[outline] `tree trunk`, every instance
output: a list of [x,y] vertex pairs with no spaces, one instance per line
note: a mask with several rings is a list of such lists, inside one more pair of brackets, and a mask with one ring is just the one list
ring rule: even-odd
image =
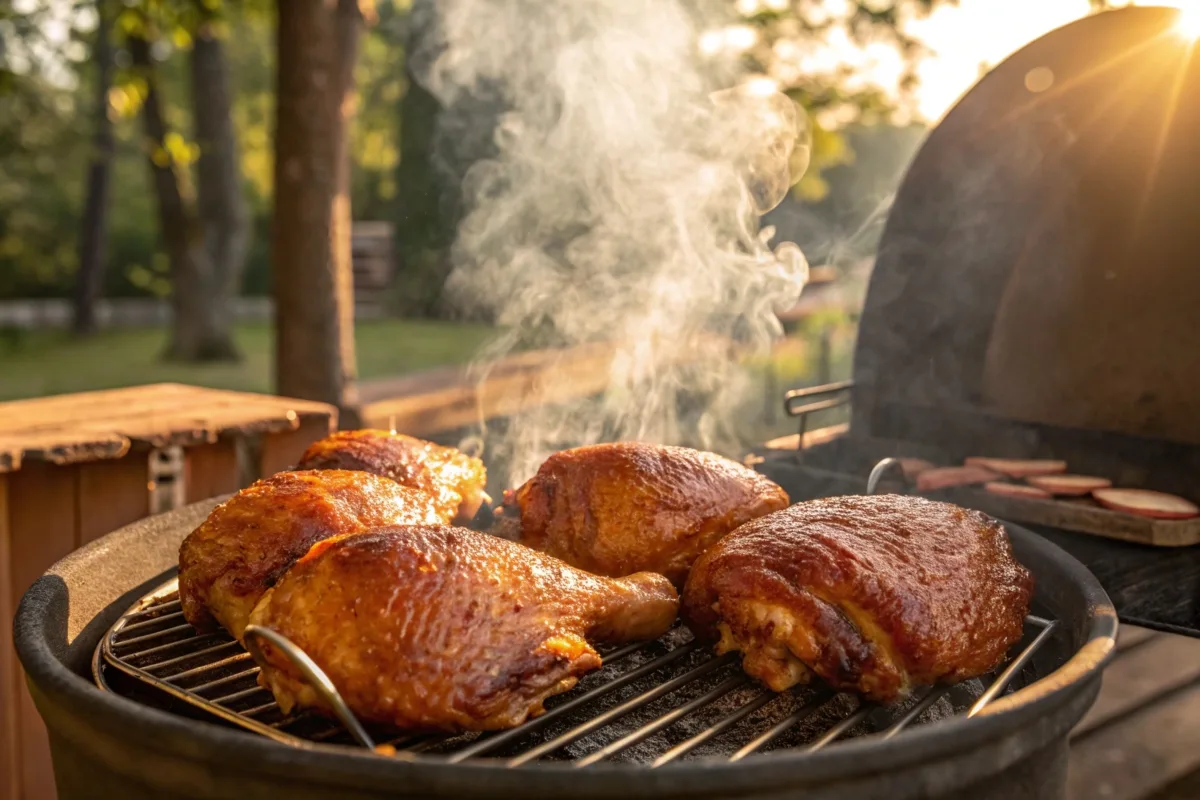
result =
[[249,240],[249,218],[241,184],[241,167],[232,118],[232,102],[228,69],[223,43],[215,34],[212,24],[202,23],[194,38],[190,67],[195,135],[200,151],[197,167],[197,212],[201,223],[205,260],[209,268],[202,306],[202,348],[206,359],[238,359],[239,355],[232,336],[233,303],[239,294]]
[[351,264],[348,127],[353,108],[353,69],[362,17],[355,0],[292,0],[278,4],[277,104],[273,236],[273,271],[276,312],[276,386],[280,394],[332,403],[349,413],[356,404],[353,310],[353,280]]
[[107,0],[98,0],[95,4],[98,20],[92,56],[97,69],[92,151],[87,178],[87,187],[80,242],[80,257],[75,288],[73,330],[76,335],[87,336],[96,331],[95,304],[101,292],[105,267],[107,240],[107,209],[110,168],[114,150],[113,126],[109,113],[108,94],[111,86],[113,61],[111,37],[111,16]]
[[147,40],[138,36],[130,36],[128,43],[132,61],[146,82],[147,90],[142,109],[148,159],[158,208],[160,231],[170,266],[173,320],[165,358],[197,362],[210,357],[206,351],[204,306],[209,268],[199,221],[196,215],[194,193],[186,169],[176,163],[165,144],[168,131],[160,101],[156,72]]

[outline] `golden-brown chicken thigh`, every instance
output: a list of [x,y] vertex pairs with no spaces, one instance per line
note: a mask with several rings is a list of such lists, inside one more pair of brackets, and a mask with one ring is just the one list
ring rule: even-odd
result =
[[[663,576],[642,573],[617,580],[590,575],[523,546],[490,535],[453,527],[403,526],[325,542],[314,547],[267,593],[251,615],[251,623],[281,632],[324,669],[352,711],[362,720],[414,731],[490,730],[511,727],[541,712],[544,699],[573,687],[579,676],[600,666],[601,658],[588,642],[611,643],[655,638],[669,628],[676,618],[679,597]],[[297,706],[329,710],[285,657],[263,642],[260,681],[270,688],[285,712]]]
[[483,462],[452,447],[446,447],[412,437],[387,431],[366,429],[339,432],[312,444],[303,455],[298,470],[340,469],[365,471],[391,479],[406,486],[421,490],[434,497],[445,512],[457,522],[469,522],[483,503],[486,472]]
[[1010,647],[1021,638],[1033,588],[1033,577],[1013,556],[1006,532],[999,523],[979,512],[915,497],[883,495],[828,498],[799,504],[748,523],[719,542],[696,562],[683,593],[683,616],[697,636],[718,640],[717,652],[742,651],[744,670],[777,691],[808,681],[814,673],[829,684],[885,703],[907,695],[913,687],[976,677],[996,668]]
[[206,520],[181,543],[179,591],[184,617],[199,630],[211,630],[217,622],[240,640],[249,614],[264,592],[316,542],[335,536],[357,533],[381,525],[448,522],[448,515],[426,494],[366,472],[332,470],[280,473],[257,482],[214,509]]
[[589,446],[560,452],[546,460],[533,478],[520,487],[507,502],[518,510],[521,542],[560,558],[577,567],[602,575],[619,576],[641,571],[659,572],[681,586],[693,562],[706,548],[743,523],[788,505],[788,496],[778,485],[745,466],[717,455],[687,448],[627,442]]

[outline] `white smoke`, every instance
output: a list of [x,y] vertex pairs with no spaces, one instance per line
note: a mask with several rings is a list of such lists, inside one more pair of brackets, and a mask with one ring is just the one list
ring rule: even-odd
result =
[[[727,4],[650,0],[440,0],[435,3],[440,50],[416,71],[417,77],[445,107],[474,96],[500,97],[505,108],[494,131],[495,156],[473,164],[463,183],[464,216],[458,231],[448,292],[465,310],[490,313],[507,333],[481,360],[481,370],[518,346],[611,343],[603,398],[543,408],[513,424],[499,448],[508,452],[512,480],[525,479],[549,452],[567,446],[619,439],[680,443],[726,451],[738,448],[729,419],[743,386],[738,356],[764,352],[781,331],[774,312],[795,304],[809,270],[795,244],[768,245],[774,231],[759,229],[759,216],[779,202],[808,160],[802,111],[760,81],[746,82],[726,65],[704,61],[697,46],[703,31],[722,24]],[[567,354],[544,379],[551,394],[557,382],[577,381]]]

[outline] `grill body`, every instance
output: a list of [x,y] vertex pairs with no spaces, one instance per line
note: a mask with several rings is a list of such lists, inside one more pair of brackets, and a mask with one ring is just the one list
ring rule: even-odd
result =
[[477,762],[454,764],[418,756],[385,758],[345,747],[292,747],[162,708],[160,696],[126,697],[98,690],[90,678],[95,647],[110,626],[133,602],[160,584],[176,563],[178,544],[213,505],[205,503],[131,525],[72,554],[35,583],[23,600],[16,622],[16,644],[37,704],[49,730],[61,798],[108,796],[204,798],[231,797],[353,798],[380,797],[531,798],[776,798],[805,796],[806,800],[953,798],[984,800],[1017,797],[1045,800],[1064,797],[1066,735],[1091,705],[1099,688],[1100,670],[1114,645],[1116,621],[1107,597],[1091,575],[1060,549],[1018,528],[1012,529],[1015,553],[1038,577],[1037,605],[1060,623],[1053,675],[997,700],[973,720],[957,718],[916,727],[888,741],[859,737],[811,755],[787,749],[730,763],[719,759],[683,761],[652,770],[640,765],[600,763],[581,770],[563,763],[538,763],[516,768]]

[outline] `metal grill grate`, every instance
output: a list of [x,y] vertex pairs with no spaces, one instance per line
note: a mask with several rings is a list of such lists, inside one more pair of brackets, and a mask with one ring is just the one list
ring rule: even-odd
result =
[[988,678],[927,690],[898,707],[885,708],[844,695],[805,686],[779,694],[764,689],[741,671],[735,654],[716,657],[679,626],[657,641],[626,646],[603,654],[604,665],[569,692],[548,700],[546,713],[515,728],[497,733],[395,737],[378,731],[361,731],[356,737],[340,724],[310,712],[284,716],[269,691],[256,684],[259,670],[248,651],[225,633],[199,634],[183,619],[174,579],[140,601],[110,629],[97,650],[93,673],[100,688],[114,691],[111,670],[136,679],[223,720],[289,745],[378,743],[377,752],[419,754],[453,763],[476,759],[499,759],[513,768],[541,760],[567,761],[581,767],[607,760],[657,767],[682,758],[722,758],[736,761],[762,751],[789,747],[813,753],[847,737],[865,735],[890,738],[917,724],[930,724],[953,715],[974,715],[995,698],[1037,679],[1062,663],[1042,646],[1055,637],[1056,621],[1027,616],[1025,636],[1005,665]]

